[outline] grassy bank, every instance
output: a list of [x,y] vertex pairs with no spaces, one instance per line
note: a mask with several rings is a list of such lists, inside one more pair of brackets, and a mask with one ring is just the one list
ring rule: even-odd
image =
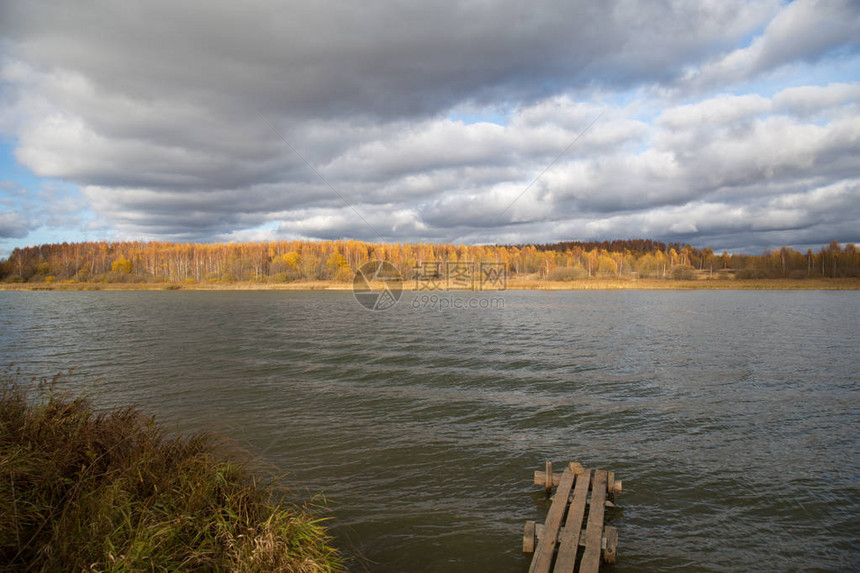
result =
[[509,279],[507,286],[508,290],[620,290],[624,289],[639,290],[860,290],[860,278],[814,279],[721,279],[699,280],[621,279],[593,279],[562,281],[549,281],[533,279],[515,279]]
[[[860,278],[762,279],[731,279],[681,280],[598,278],[563,281],[554,281],[531,277],[510,277],[507,282],[507,290],[610,290],[627,289],[650,290],[860,290]],[[298,291],[323,290],[352,290],[352,282],[320,280],[283,283],[251,282],[201,282],[161,283],[154,282],[118,283],[103,282],[97,283],[70,282],[54,283],[0,283],[0,290],[55,291],[109,290],[148,291],[192,290],[197,291],[252,291],[265,290]],[[404,281],[403,290],[413,290],[415,285],[413,281]]]
[[88,401],[61,396],[44,385],[25,392],[14,375],[4,374],[0,386],[0,533],[0,570],[152,571],[323,572],[344,569],[320,521],[306,507],[282,503],[272,488],[264,487],[247,467],[224,457],[210,436],[167,437],[153,419],[130,408],[96,413]]

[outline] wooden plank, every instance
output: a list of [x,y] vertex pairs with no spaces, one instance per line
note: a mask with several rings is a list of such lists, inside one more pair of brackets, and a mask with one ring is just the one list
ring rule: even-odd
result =
[[[554,499],[546,517],[544,532],[537,547],[529,569],[529,573],[549,573],[552,564],[560,528],[567,508],[568,500],[575,479],[575,475],[568,467],[563,474]],[[604,510],[601,505],[601,512]]]
[[575,566],[581,531],[588,493],[591,471],[587,470],[578,476],[571,504],[565,526],[564,532],[560,535],[558,553],[555,566],[553,570],[556,573],[572,573]]
[[607,472],[603,470],[595,470],[592,486],[592,495],[586,531],[586,545],[580,565],[580,573],[597,573],[601,562],[604,509],[604,502],[607,491]]

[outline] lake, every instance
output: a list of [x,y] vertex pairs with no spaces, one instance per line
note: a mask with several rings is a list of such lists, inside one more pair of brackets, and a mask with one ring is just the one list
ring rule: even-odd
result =
[[383,312],[366,311],[349,292],[97,292],[0,292],[0,365],[13,362],[28,374],[47,376],[73,368],[64,385],[88,393],[99,406],[135,404],[178,431],[208,430],[226,435],[258,456],[303,499],[324,493],[337,545],[356,558],[352,569],[378,572],[461,571],[526,572],[529,559],[520,553],[524,520],[543,521],[549,503],[531,478],[547,459],[615,470],[625,486],[607,520],[619,530],[617,573],[656,571],[836,571],[854,569],[860,561],[860,357],[860,293],[821,291],[511,291],[500,293],[439,293],[462,308],[434,310],[413,302],[417,294],[406,291],[398,305]]

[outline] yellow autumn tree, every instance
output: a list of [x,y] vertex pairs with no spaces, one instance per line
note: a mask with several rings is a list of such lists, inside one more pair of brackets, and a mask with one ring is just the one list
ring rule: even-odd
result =
[[604,277],[614,277],[618,275],[618,269],[617,264],[613,258],[607,255],[601,255],[598,260],[598,264],[597,275]]
[[289,267],[297,269],[300,265],[301,259],[300,255],[296,251],[292,251],[283,255],[282,259],[285,264]]
[[112,262],[111,267],[111,271],[113,272],[125,274],[131,274],[133,270],[133,266],[132,262],[121,255],[118,259]]
[[339,251],[334,251],[327,260],[326,267],[330,278],[336,281],[345,282],[352,280],[353,274],[345,257]]

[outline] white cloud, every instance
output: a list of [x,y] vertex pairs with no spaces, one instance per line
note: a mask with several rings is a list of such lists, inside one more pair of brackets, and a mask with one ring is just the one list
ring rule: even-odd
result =
[[738,96],[727,94],[720,94],[714,97],[696,103],[673,107],[664,111],[658,120],[657,124],[672,130],[685,129],[693,129],[700,127],[726,126],[730,124],[746,124],[751,120],[770,112],[771,103],[767,98],[754,94]]
[[773,99],[775,109],[800,117],[813,117],[825,114],[856,117],[860,114],[860,84],[835,83],[825,86],[803,86],[788,88],[776,94]]
[[747,47],[737,49],[689,73],[685,80],[703,86],[712,86],[747,80],[756,75],[800,62],[815,62],[832,52],[860,50],[860,11],[854,0],[795,0],[784,5],[759,36]]

